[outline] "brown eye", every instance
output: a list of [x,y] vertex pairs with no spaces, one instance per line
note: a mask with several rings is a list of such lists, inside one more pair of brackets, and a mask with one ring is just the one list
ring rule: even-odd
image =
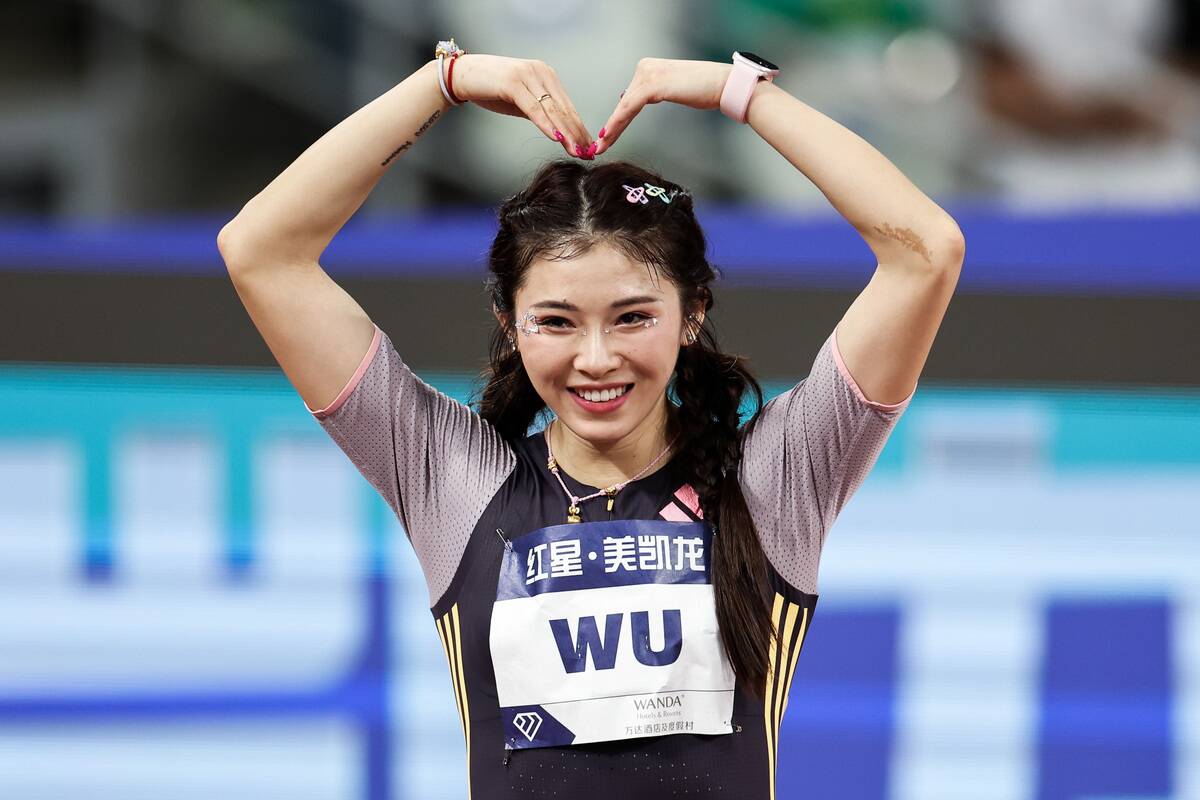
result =
[[641,312],[627,312],[618,319],[618,324],[627,327],[648,327],[653,318],[648,315]]

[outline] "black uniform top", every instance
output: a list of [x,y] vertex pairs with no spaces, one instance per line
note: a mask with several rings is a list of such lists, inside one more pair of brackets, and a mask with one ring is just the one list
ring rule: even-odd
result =
[[[610,513],[604,497],[582,504],[585,525],[565,525],[567,498],[546,465],[546,442],[539,433],[511,446],[470,409],[423,384],[403,363],[389,340],[380,330],[357,371],[331,406],[312,413],[395,510],[417,552],[429,586],[434,618],[446,653],[467,748],[469,796],[476,800],[617,797],[627,800],[676,796],[773,800],[778,734],[797,660],[816,605],[816,563],[829,526],[869,470],[909,399],[890,406],[866,400],[838,355],[834,333],[820,349],[807,379],[766,405],[745,445],[739,478],[768,560],[775,639],[768,678],[757,697],[731,677],[732,711],[726,733],[696,733],[673,721],[671,711],[644,714],[604,741],[543,746],[556,721],[541,705],[532,726],[501,706],[492,637],[508,640],[501,666],[506,676],[538,680],[563,681],[563,674],[551,675],[546,660],[526,664],[511,655],[513,642],[526,633],[495,624],[502,567],[523,568],[511,555],[539,537],[562,537],[573,529],[616,538],[632,528],[660,533],[709,531],[702,521],[695,493],[683,480],[676,460],[621,490]],[[551,619],[567,673],[598,666],[596,647],[589,655],[582,626]],[[650,613],[642,648],[652,659],[670,648],[667,612]],[[711,596],[705,559],[702,574],[668,573],[693,584],[689,597]],[[596,491],[562,473],[569,490],[581,497]],[[657,630],[663,630],[663,649],[655,652]],[[599,592],[633,591],[637,588],[608,587]],[[594,632],[593,644],[605,642],[605,633]],[[701,607],[684,611],[685,624]],[[579,664],[568,662],[577,644]],[[592,671],[579,680],[598,680]]]

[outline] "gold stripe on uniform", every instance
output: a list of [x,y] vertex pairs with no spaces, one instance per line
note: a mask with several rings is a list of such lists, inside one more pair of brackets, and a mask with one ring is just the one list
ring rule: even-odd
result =
[[786,606],[785,620],[783,635],[781,641],[783,659],[780,664],[779,677],[776,681],[775,691],[773,728],[775,741],[776,759],[778,751],[778,740],[783,710],[783,694],[786,681],[782,678],[789,673],[789,666],[794,665],[794,654],[791,650],[791,640],[796,616],[799,606],[789,602]]
[[462,700],[462,709],[466,742],[466,759],[468,775],[468,800],[471,798],[470,776],[471,748],[469,702],[465,684],[465,672],[463,665],[460,624],[457,604],[455,604],[450,611],[453,624],[453,629],[456,648],[456,658],[458,666],[458,685]]
[[777,640],[782,608],[784,601],[782,595],[776,593],[772,613],[772,627],[773,637],[770,643],[769,652],[769,664],[764,694],[764,719],[769,769],[770,795],[771,800],[775,800],[775,739],[772,723],[771,702],[774,696],[773,686],[775,677]]
[[449,634],[449,613],[437,620],[436,624],[439,635],[441,639],[451,675],[451,681],[461,724],[464,720],[462,713],[462,702],[459,693],[455,666]]
[[[776,593],[772,611],[772,640],[769,650],[769,666],[764,696],[763,711],[768,753],[770,792],[771,800],[776,798],[775,782],[778,741],[783,715],[786,709],[791,685],[806,631],[809,615],[809,609],[784,599],[781,594]],[[795,635],[795,646],[791,645],[798,613],[800,617],[799,631]]]
[[[782,709],[779,715],[781,723],[783,713],[786,711],[795,670],[803,644],[806,633],[809,611],[807,607],[803,609],[803,611],[801,623],[787,682],[785,686]],[[777,722],[777,730],[779,726],[779,722]]]
[[461,642],[461,630],[457,605],[435,622],[446,656],[451,675],[452,686],[464,732],[466,751],[468,800],[471,796],[470,765],[470,725],[469,704],[465,684]]

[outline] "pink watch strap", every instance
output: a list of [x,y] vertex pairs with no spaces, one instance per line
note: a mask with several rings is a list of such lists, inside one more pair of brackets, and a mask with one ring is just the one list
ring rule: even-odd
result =
[[734,54],[732,68],[722,92],[720,106],[722,113],[740,123],[745,123],[749,104],[759,79],[771,80],[775,74],[766,74],[750,66]]

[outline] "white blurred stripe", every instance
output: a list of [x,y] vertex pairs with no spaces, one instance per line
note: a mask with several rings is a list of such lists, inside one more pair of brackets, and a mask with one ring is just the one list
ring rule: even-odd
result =
[[[1200,797],[1200,588],[1193,584],[1187,591],[1176,594],[1172,608],[1174,616],[1173,641],[1175,650],[1174,689],[1175,733],[1176,748],[1174,762],[1178,800],[1195,800]],[[1197,581],[1200,582],[1200,567],[1196,567]]]
[[1033,598],[992,595],[975,602],[944,594],[919,594],[905,599],[900,638],[900,677],[898,682],[897,731],[892,766],[892,797],[898,800],[960,800],[967,785],[973,800],[1023,800],[1031,795],[1034,771],[1029,743],[1035,724],[1037,667],[1040,657],[1041,617]]
[[83,488],[82,455],[77,446],[65,440],[51,439],[0,439],[0,586],[40,587],[48,582],[58,582],[74,578],[77,573],[80,555],[81,501]]
[[428,591],[417,559],[401,527],[393,518],[390,524],[392,549],[390,555],[395,615],[393,642],[399,652],[398,665],[392,677],[392,717],[395,735],[396,776],[403,776],[401,797],[425,800],[459,800],[467,796],[466,750],[445,654],[429,609]]
[[157,580],[169,576],[172,580],[194,584],[212,581],[222,573],[225,555],[223,461],[211,437],[158,434],[136,434],[115,446],[113,519],[115,559],[122,581]]
[[0,727],[0,797],[27,800],[214,800],[261,800],[266,797],[293,800],[345,800],[361,795],[361,737],[346,723],[324,720],[289,719],[280,721],[223,722],[161,722],[93,723],[68,727],[61,725]]

